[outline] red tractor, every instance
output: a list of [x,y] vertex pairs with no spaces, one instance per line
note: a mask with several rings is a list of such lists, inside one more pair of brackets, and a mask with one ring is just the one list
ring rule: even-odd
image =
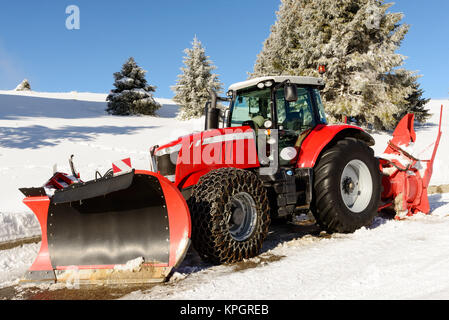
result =
[[[341,232],[348,233],[370,224],[376,215],[380,199],[381,174],[379,170],[379,163],[370,147],[375,144],[374,139],[358,127],[347,125],[330,126],[327,122],[324,108],[320,98],[320,90],[325,86],[321,78],[281,77],[259,78],[231,85],[227,98],[218,98],[211,91],[212,99],[206,110],[206,131],[182,138],[167,145],[153,148],[154,171],[170,179],[183,194],[188,203],[192,219],[192,240],[195,248],[202,258],[212,263],[226,263],[239,261],[257,255],[267,234],[271,219],[281,217],[292,221],[316,219],[317,223],[329,232]],[[220,100],[230,102],[230,107],[220,109],[217,105]],[[195,154],[202,155],[194,164]]]
[[[257,256],[269,231],[271,219],[281,218],[294,223],[314,222],[330,233],[351,233],[371,223],[376,216],[381,205],[382,172],[379,161],[370,147],[375,144],[374,139],[359,127],[348,125],[328,125],[319,90],[324,88],[324,80],[317,78],[286,76],[274,76],[254,79],[232,85],[225,99],[211,92],[211,100],[206,107],[206,130],[183,137],[166,145],[151,147],[152,170],[111,173],[90,182],[82,182],[73,168],[73,177],[62,187],[52,183],[43,188],[21,189],[26,196],[25,202],[37,215],[41,224],[43,237],[41,250],[37,259],[27,276],[28,280],[66,280],[75,273],[78,280],[92,282],[99,280],[116,281],[146,281],[165,278],[173,267],[182,261],[191,240],[195,249],[204,260],[216,264],[231,263]],[[143,258],[144,276],[126,275],[117,267],[139,257]],[[219,102],[228,102],[230,107],[225,107]]]

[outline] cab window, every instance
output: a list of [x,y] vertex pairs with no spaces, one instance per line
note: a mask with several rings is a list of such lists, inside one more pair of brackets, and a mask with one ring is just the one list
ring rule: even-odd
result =
[[231,127],[237,127],[242,126],[244,122],[252,121],[259,127],[263,127],[265,122],[272,119],[270,105],[270,99],[271,93],[270,89],[260,90],[254,90],[246,92],[238,92],[233,107],[232,112]]
[[298,100],[295,102],[286,102],[284,94],[284,89],[281,89],[276,92],[276,102],[278,118],[278,127],[282,130],[287,130],[299,134],[315,126],[312,98],[310,89],[304,88],[298,88]]
[[327,120],[324,106],[321,98],[320,92],[318,89],[314,89],[312,90],[315,102],[318,108],[318,115],[320,119],[320,123],[325,124],[327,124]]

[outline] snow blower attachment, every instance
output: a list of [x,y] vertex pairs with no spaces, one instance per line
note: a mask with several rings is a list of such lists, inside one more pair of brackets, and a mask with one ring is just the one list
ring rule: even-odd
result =
[[385,204],[380,209],[394,208],[396,215],[395,219],[399,220],[408,216],[412,216],[420,212],[429,214],[430,210],[427,190],[433,173],[433,165],[439,145],[442,133],[441,130],[443,109],[443,105],[441,108],[439,130],[432,155],[430,160],[421,160],[416,158],[411,151],[407,151],[416,140],[416,134],[414,130],[414,114],[407,114],[401,121],[393,134],[393,138],[388,144],[386,151],[380,158],[380,162],[383,175],[382,183],[383,187],[382,199]]
[[39,254],[24,280],[34,282],[45,281],[87,283],[136,283],[161,282],[168,276],[172,268],[182,261],[190,242],[190,216],[186,202],[177,188],[165,178],[153,172],[132,170],[128,172],[121,170],[114,165],[114,169],[92,181],[82,182],[72,169],[74,176],[58,173],[42,188],[20,189],[27,198],[23,201],[35,214],[40,222],[42,233],[42,242]]

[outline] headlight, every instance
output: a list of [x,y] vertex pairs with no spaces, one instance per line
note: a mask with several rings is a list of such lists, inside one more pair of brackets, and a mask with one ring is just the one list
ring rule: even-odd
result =
[[296,149],[292,147],[287,147],[289,148],[285,148],[281,151],[280,155],[283,160],[290,161],[294,159],[297,155],[297,151]]

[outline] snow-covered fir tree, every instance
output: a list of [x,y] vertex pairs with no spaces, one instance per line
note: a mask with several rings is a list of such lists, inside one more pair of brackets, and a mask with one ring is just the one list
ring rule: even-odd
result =
[[15,89],[14,91],[31,91],[31,87],[29,81],[26,79],[24,79]]
[[406,58],[396,52],[409,29],[408,25],[399,23],[403,18],[403,14],[386,12],[394,4],[387,4],[382,0],[281,0],[280,8],[277,14],[277,20],[271,29],[271,33],[258,57],[251,77],[266,75],[289,75],[318,76],[318,65],[326,65],[327,72],[324,76],[327,86],[322,94],[331,120],[340,120],[343,114],[357,120],[359,124],[374,124],[377,129],[393,129],[397,123],[400,116],[408,112],[416,112],[419,120],[425,121],[428,114],[423,105],[428,101],[422,98],[423,91],[419,89],[417,73],[400,68]]
[[178,76],[177,84],[171,88],[175,94],[174,101],[182,107],[178,118],[183,120],[201,117],[204,113],[205,104],[209,100],[210,96],[207,89],[212,89],[221,94],[222,84],[219,80],[218,75],[213,73],[216,68],[212,63],[208,56],[206,56],[205,49],[195,35],[191,48],[184,49],[185,54],[184,61],[185,67],[181,68],[182,74]]
[[114,85],[117,88],[111,91],[107,98],[108,104],[107,112],[114,115],[135,115],[139,114],[146,115],[155,115],[155,112],[162,106],[156,102],[152,94],[156,90],[155,86],[148,85],[147,81],[145,78],[146,71],[137,65],[137,64],[132,56],[123,66],[121,72],[114,73],[115,82]]

